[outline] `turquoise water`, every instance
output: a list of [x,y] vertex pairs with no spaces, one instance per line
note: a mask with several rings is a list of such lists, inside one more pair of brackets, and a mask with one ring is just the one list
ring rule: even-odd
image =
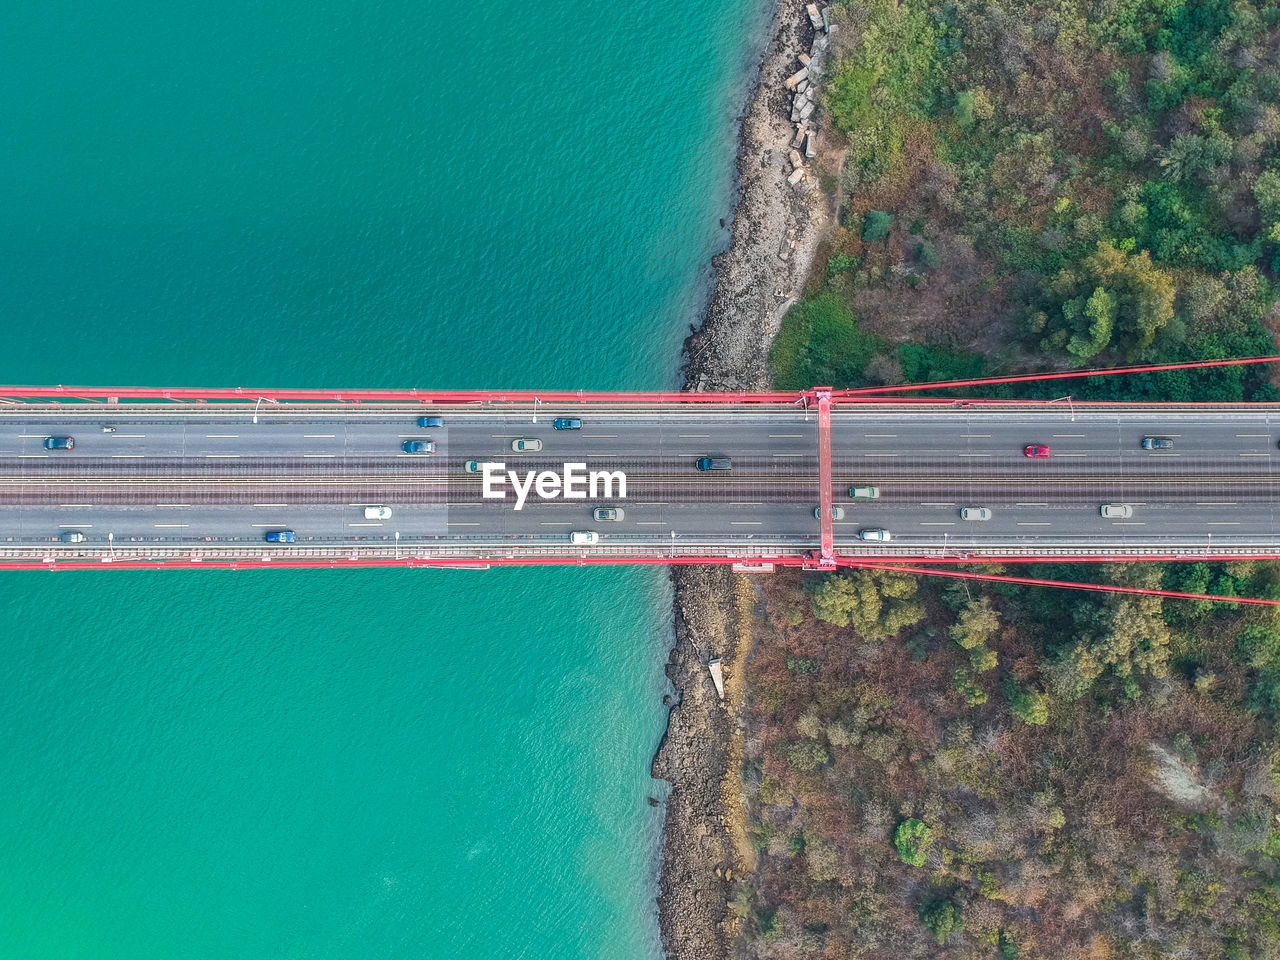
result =
[[[225,3],[8,4],[0,18],[0,382],[225,385],[654,388],[674,386],[677,348],[705,292],[707,260],[726,238],[717,221],[729,213],[733,120],[767,3],[662,0],[623,9],[563,2]],[[23,958],[643,958],[657,951],[653,895],[660,810],[649,807],[648,761],[660,734],[671,599],[660,571],[555,571],[5,575],[0,581],[5,643],[0,648],[0,953]]]

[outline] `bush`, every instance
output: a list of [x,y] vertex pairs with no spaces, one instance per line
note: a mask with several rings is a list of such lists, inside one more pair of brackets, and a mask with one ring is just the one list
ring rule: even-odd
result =
[[912,818],[900,823],[895,834],[894,843],[902,862],[915,867],[924,867],[932,845],[932,837],[930,828],[920,820]]
[[865,215],[862,239],[868,243],[876,243],[885,239],[890,233],[893,222],[893,216],[886,212],[877,210],[871,210]]
[[961,907],[950,899],[935,898],[930,900],[922,907],[919,915],[921,924],[935,936],[939,945],[943,944],[951,935],[964,929]]
[[1008,677],[1004,684],[1004,689],[1013,713],[1026,723],[1032,725],[1045,725],[1048,719],[1048,695],[1028,691],[1012,679]]
[[780,390],[801,390],[818,385],[841,387],[860,386],[865,382],[863,372],[868,363],[883,346],[881,339],[861,330],[849,306],[836,293],[824,292],[812,298],[803,299],[789,310],[774,341],[770,357],[776,387]]

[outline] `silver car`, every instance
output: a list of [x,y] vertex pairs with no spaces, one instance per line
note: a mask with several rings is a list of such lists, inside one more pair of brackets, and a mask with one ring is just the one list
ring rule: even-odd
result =
[[992,515],[989,508],[973,506],[962,507],[960,513],[961,519],[967,521],[986,521],[990,519]]
[[541,440],[536,438],[520,438],[512,441],[511,445],[511,449],[516,452],[537,452],[542,450],[543,444]]
[[1127,519],[1132,517],[1133,513],[1133,509],[1131,505],[1120,503],[1111,503],[1101,505],[1100,510],[1101,517],[1105,519]]
[[857,535],[862,541],[888,542],[892,540],[892,535],[888,530],[881,528],[863,528],[858,531]]
[[[845,515],[845,511],[841,506],[833,505],[831,509],[831,516],[833,521],[839,521],[844,519]],[[821,519],[821,507],[814,507],[813,514],[816,519]]]

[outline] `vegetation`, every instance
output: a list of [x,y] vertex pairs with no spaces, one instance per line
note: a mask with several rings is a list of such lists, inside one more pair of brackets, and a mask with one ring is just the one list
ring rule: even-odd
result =
[[[837,182],[841,226],[825,254],[829,269],[813,276],[805,297],[788,316],[771,361],[779,387],[882,384],[1014,370],[1259,354],[1274,345],[1263,321],[1276,300],[1280,253],[1280,64],[1271,53],[1280,41],[1280,7],[1272,0],[1057,0],[849,0],[832,4],[834,63],[822,98],[829,124],[847,137],[841,164],[828,157],[828,182]],[[1121,390],[1168,399],[1273,397],[1261,373],[1236,371],[1143,378],[1121,385],[1086,384],[1077,396]],[[838,339],[815,313],[840,317]]]
[[[802,574],[779,573],[763,581],[755,653],[748,669],[750,723],[744,773],[752,837],[759,852],[757,872],[739,891],[757,917],[769,917],[768,937],[746,931],[738,949],[747,957],[898,958],[1266,958],[1280,955],[1280,614],[1269,609],[1081,594],[1000,584],[951,584],[896,575]],[[1120,582],[1263,596],[1280,596],[1280,578],[1269,564],[1115,567],[1104,572]],[[883,610],[909,603],[919,615],[889,634]],[[795,597],[811,595],[813,613],[794,623]],[[976,671],[971,653],[989,648],[993,666]],[[1046,564],[1031,574],[1060,578],[1064,572]]]
[[[771,920],[769,939],[746,932],[737,947],[744,957],[903,958],[1280,958],[1280,616],[1268,610],[1127,595],[1079,595],[1003,584],[943,586],[899,573],[858,571],[831,575],[779,574],[763,582],[763,611],[748,677],[750,717],[744,775],[759,869],[738,893]],[[776,341],[771,360],[778,388],[892,384],[1034,370],[1271,354],[1280,257],[1280,0],[838,0],[831,5],[833,62],[823,90],[824,121],[847,139],[842,156],[825,160],[841,223]],[[1077,398],[1223,401],[1280,398],[1260,367],[1076,380]],[[1280,598],[1280,574],[1271,564],[1204,563],[1104,567],[1100,577],[1122,585]],[[1060,386],[988,389],[988,396],[1058,396]],[[1031,575],[1070,580],[1080,572],[1043,565]]]

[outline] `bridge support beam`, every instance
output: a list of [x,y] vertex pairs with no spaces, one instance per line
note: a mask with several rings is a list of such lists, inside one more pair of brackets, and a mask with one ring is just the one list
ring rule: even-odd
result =
[[831,417],[832,391],[830,387],[817,387],[811,392],[817,404],[818,414],[819,476],[819,509],[821,520],[821,534],[820,549],[816,566],[820,569],[835,569],[836,563],[832,510],[833,504],[833,483]]

